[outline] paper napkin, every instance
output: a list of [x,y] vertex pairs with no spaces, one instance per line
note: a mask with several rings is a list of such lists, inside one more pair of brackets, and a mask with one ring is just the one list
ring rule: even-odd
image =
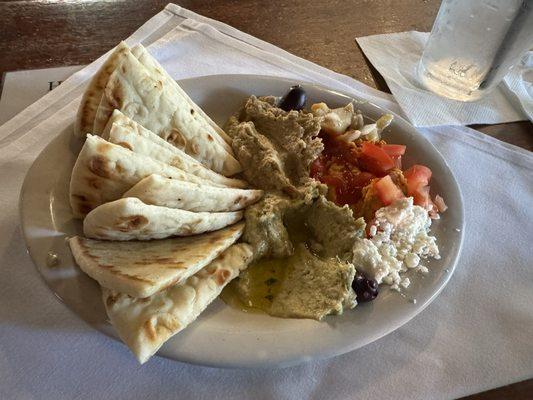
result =
[[[485,97],[475,102],[462,102],[441,97],[424,88],[418,79],[416,70],[429,34],[424,32],[410,31],[398,33],[375,35],[357,38],[357,42],[370,61],[385,79],[391,91],[406,117],[416,126],[423,127],[450,125],[493,124],[531,119],[531,113],[532,93],[531,86],[533,70],[533,63],[530,57],[506,78],[506,84],[501,84]],[[523,105],[530,110],[524,112]]]

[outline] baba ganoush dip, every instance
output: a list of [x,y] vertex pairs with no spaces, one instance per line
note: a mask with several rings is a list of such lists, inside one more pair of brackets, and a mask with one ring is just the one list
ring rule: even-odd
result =
[[[377,285],[382,282],[405,287],[410,283],[399,274],[409,268],[419,267],[420,257],[439,257],[435,239],[427,235],[431,223],[426,209],[417,205],[407,195],[408,184],[397,161],[384,173],[370,172],[354,167],[365,179],[352,203],[327,178],[326,174],[336,167],[323,157],[331,153],[329,134],[351,139],[355,150],[361,141],[377,142],[382,129],[390,123],[391,117],[386,116],[369,128],[351,104],[343,108],[331,110],[323,103],[313,106],[313,113],[302,110],[282,110],[279,98],[251,96],[226,124],[226,132],[231,136],[234,153],[243,167],[243,175],[253,187],[264,190],[264,197],[245,211],[246,226],[242,239],[254,247],[254,262],[224,289],[221,297],[226,303],[247,311],[256,311],[279,317],[320,319],[330,314],[342,314],[344,310],[354,308],[358,302],[372,300],[377,294]],[[380,183],[383,179],[394,186],[399,194],[389,202],[383,200]],[[406,226],[411,229],[407,235],[403,233]],[[367,163],[372,166],[371,159],[367,157]],[[395,246],[403,246],[398,253]],[[317,174],[317,162],[321,170]],[[342,159],[336,155],[333,160]]]

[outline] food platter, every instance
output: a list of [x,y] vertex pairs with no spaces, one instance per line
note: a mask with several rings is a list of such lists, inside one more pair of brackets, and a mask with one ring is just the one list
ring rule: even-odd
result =
[[[416,163],[427,165],[433,171],[432,190],[445,195],[448,208],[443,218],[432,223],[432,234],[438,237],[442,259],[428,261],[429,273],[425,275],[410,272],[411,285],[400,294],[385,289],[374,302],[358,306],[339,317],[327,317],[321,322],[311,320],[274,318],[264,314],[247,313],[231,308],[218,299],[188,328],[168,341],[159,351],[159,355],[182,361],[205,365],[227,367],[289,366],[313,359],[330,357],[359,348],[391,332],[406,323],[425,308],[446,285],[458,261],[464,230],[463,208],[459,187],[445,161],[436,149],[408,123],[397,115],[386,132],[387,138],[407,145],[410,149],[403,159],[406,166]],[[73,219],[68,198],[70,174],[82,143],[72,135],[74,125],[69,125],[50,143],[36,160],[28,173],[23,186],[20,203],[22,226],[29,253],[42,277],[57,297],[81,318],[100,331],[112,337],[117,336],[108,322],[98,284],[80,271],[74,261],[64,238],[83,233],[81,221]],[[291,85],[302,84],[308,94],[308,103],[324,102],[333,107],[340,107],[353,100],[366,118],[377,120],[385,111],[363,99],[355,98],[314,85],[279,78],[250,75],[225,75],[196,78],[180,81],[180,85],[199,106],[216,122],[222,125],[250,94],[282,96]]]

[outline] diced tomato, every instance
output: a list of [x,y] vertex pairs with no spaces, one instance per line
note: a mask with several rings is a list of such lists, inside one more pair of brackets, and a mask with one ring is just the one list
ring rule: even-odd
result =
[[348,143],[339,139],[322,131],[318,134],[324,145],[324,149],[321,156],[328,160],[334,160],[341,161],[357,165],[356,147],[352,142]]
[[397,144],[376,143],[364,141],[360,144],[339,140],[337,136],[321,131],[319,135],[325,145],[322,154],[310,165],[310,176],[329,186],[328,196],[339,205],[349,204],[354,205],[361,201],[363,188],[372,183],[378,199],[377,203],[389,204],[405,195],[412,196],[415,204],[425,207],[429,211],[438,211],[438,207],[434,204],[429,196],[429,183],[432,173],[430,169],[422,165],[415,165],[403,172],[407,189],[406,194],[403,182],[397,186],[388,174],[394,167],[401,170],[402,158],[406,151],[406,146]]
[[414,165],[406,170],[403,174],[407,181],[408,194],[412,195],[417,188],[428,185],[432,174],[431,170],[427,167],[422,165]]
[[424,209],[429,209],[430,201],[431,203],[429,192],[430,189],[428,185],[424,186],[420,186],[411,193],[407,193],[413,197],[413,203],[420,206],[426,208]]
[[339,205],[350,204],[354,204],[362,198],[362,189],[370,183],[375,177],[373,174],[366,172],[361,172],[347,171],[343,176],[344,181],[342,185],[336,187],[336,203]]
[[394,168],[394,162],[392,158],[380,147],[371,142],[366,141],[362,143],[361,149],[361,153],[358,160],[360,165],[363,169],[367,171],[375,174],[381,176],[385,175],[390,169]]
[[342,176],[329,175],[325,175],[320,179],[322,183],[324,183],[329,186],[337,187],[342,186],[344,182],[343,181]]
[[348,177],[347,183],[348,185],[353,187],[362,188],[366,186],[371,180],[375,178],[375,175],[372,174],[368,172],[360,172],[352,176]]
[[389,175],[386,176],[374,182],[374,187],[376,191],[377,195],[381,201],[385,206],[390,204],[394,201],[404,197],[403,192],[394,183]]
[[350,188],[343,185],[336,187],[335,192],[335,203],[340,206],[347,204],[354,204],[362,198],[361,190],[357,188]]
[[381,147],[390,157],[399,156],[405,155],[406,147],[405,145],[391,144],[382,144]]
[[330,173],[322,177],[321,181],[326,184],[335,191],[335,203],[339,205],[350,204],[354,204],[362,198],[362,189],[369,184],[371,180],[375,178],[373,174],[366,172],[361,172],[357,169],[354,169],[347,164],[342,170],[340,175],[338,171],[334,174]]
[[381,147],[391,158],[393,160],[395,169],[396,168],[401,169],[401,156],[405,154],[406,149],[406,145],[388,144],[382,144]]
[[400,169],[402,168],[401,156],[392,156],[391,158],[393,159],[394,163],[394,167]]
[[411,167],[404,172],[404,176],[407,178],[410,177],[417,178],[421,180],[425,179],[425,184],[427,185],[432,175],[432,171],[427,167],[423,165],[420,165],[416,164]]

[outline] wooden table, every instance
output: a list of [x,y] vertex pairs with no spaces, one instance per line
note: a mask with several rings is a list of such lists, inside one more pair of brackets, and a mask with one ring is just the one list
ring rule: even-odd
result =
[[[320,0],[316,1],[282,0],[269,2],[260,0],[184,0],[177,3],[193,11],[229,24],[241,30],[280,47],[292,53],[340,73],[348,75],[379,89],[388,91],[385,81],[369,64],[355,43],[354,38],[373,34],[406,31],[410,30],[429,31],[441,2],[437,0],[378,0],[372,1]],[[0,75],[8,71],[85,64],[89,63],[127,37],[144,22],[158,12],[167,4],[169,0],[127,0],[111,2],[107,1],[71,1],[67,3],[52,0],[48,1],[0,1]],[[476,127],[479,131],[533,151],[532,124],[527,122]],[[533,398],[533,379],[468,397],[471,400],[520,399]]]

